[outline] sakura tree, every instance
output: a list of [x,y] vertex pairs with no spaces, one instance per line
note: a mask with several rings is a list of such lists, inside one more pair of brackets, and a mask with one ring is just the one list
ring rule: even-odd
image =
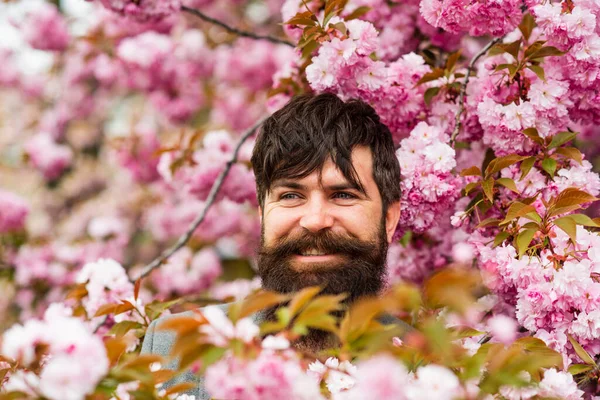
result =
[[[159,368],[168,360],[139,354],[144,333],[158,316],[243,298],[228,316],[210,306],[187,316],[175,316],[165,325],[183,338],[176,352],[182,369],[205,376],[207,393],[216,398],[271,399],[457,398],[470,399],[594,398],[600,395],[600,237],[598,156],[600,152],[600,4],[594,0],[411,0],[400,2],[381,0],[7,0],[0,7],[8,41],[0,45],[0,291],[0,373],[3,395],[55,399],[189,398],[190,385],[161,386],[176,374]],[[388,255],[388,288],[381,298],[356,303],[341,317],[343,296],[318,296],[318,287],[290,296],[260,291],[254,256],[260,233],[254,177],[250,165],[253,137],[261,122],[296,94],[330,92],[344,99],[359,98],[373,106],[393,135],[401,168],[402,216]],[[342,345],[317,359],[291,345],[311,327],[331,331]],[[375,322],[385,311],[415,326],[415,332],[402,337]],[[277,321],[257,326],[249,317],[257,310],[278,306]]]

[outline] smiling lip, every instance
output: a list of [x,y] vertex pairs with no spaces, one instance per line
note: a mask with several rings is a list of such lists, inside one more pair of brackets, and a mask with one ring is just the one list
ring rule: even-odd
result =
[[296,270],[300,272],[303,271],[311,271],[320,266],[327,267],[326,269],[330,269],[328,263],[334,262],[331,266],[337,265],[336,261],[340,260],[339,254],[326,254],[328,255],[307,256],[299,255],[295,255],[293,265]]

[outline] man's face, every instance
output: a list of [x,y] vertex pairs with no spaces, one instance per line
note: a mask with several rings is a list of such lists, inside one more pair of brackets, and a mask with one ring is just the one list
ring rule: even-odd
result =
[[274,182],[265,199],[262,214],[262,237],[258,263],[264,288],[281,292],[293,292],[307,286],[322,285],[325,293],[349,292],[351,300],[363,295],[374,295],[382,288],[385,272],[385,263],[388,244],[391,240],[399,217],[399,204],[391,204],[384,216],[381,196],[373,178],[371,150],[365,147],[356,147],[352,153],[352,163],[365,192],[351,185],[330,159],[324,165],[319,176],[318,170],[301,179],[284,179]]

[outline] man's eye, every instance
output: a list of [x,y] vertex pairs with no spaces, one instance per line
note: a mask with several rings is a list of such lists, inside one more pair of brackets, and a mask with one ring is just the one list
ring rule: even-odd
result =
[[356,197],[356,196],[350,193],[346,192],[336,192],[334,195],[335,198],[344,199],[355,199]]
[[285,193],[280,196],[280,200],[294,200],[299,198],[298,194],[294,193]]

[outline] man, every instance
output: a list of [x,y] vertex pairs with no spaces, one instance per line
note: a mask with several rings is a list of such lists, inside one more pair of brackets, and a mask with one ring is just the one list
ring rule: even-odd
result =
[[[265,289],[284,293],[293,292],[308,286],[322,285],[326,294],[349,293],[349,303],[362,296],[378,294],[384,286],[387,250],[400,216],[400,170],[390,132],[370,106],[359,100],[343,101],[333,94],[299,95],[265,121],[257,138],[252,157],[252,164],[256,180],[262,230],[261,243],[258,253],[258,271]],[[160,320],[150,326],[141,351],[168,356],[174,335],[154,328]],[[330,336],[321,331],[313,331],[294,346],[307,350],[316,351],[331,344]],[[199,379],[197,391],[193,392],[197,399],[208,398]],[[191,372],[179,377],[178,382],[196,379]],[[255,321],[263,320],[269,316],[262,314],[255,316]]]

